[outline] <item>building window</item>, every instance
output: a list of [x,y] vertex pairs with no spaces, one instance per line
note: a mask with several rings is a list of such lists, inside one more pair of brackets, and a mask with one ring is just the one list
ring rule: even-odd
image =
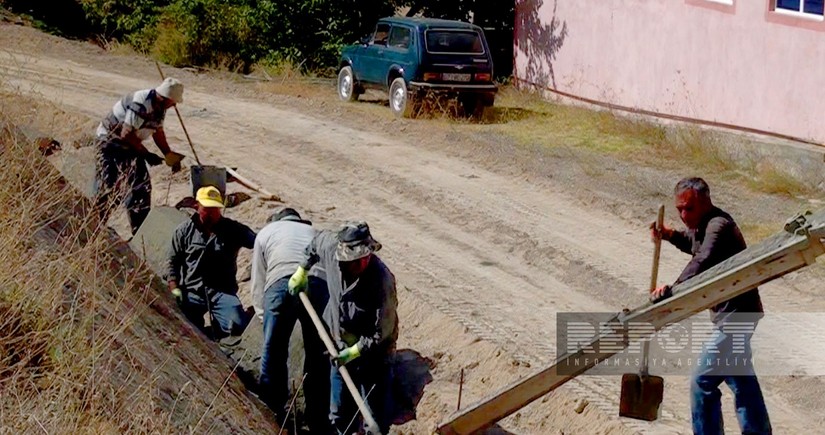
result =
[[776,0],[776,4],[775,9],[778,11],[787,11],[813,15],[822,16],[825,9],[823,6],[825,0]]

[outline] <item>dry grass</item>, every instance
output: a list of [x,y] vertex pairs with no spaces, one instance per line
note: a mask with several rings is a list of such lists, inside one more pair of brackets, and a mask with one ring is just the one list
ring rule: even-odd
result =
[[756,175],[748,180],[748,185],[753,189],[762,192],[800,198],[811,197],[820,194],[817,188],[801,180],[788,172],[781,169],[769,161],[765,161],[754,165],[752,173]]
[[186,44],[186,36],[172,22],[162,21],[157,28],[157,35],[154,42],[151,47],[150,52],[152,57],[172,66],[181,67],[189,65],[190,61]]
[[[89,209],[88,201],[69,185],[27,139],[0,133],[0,157],[5,164],[0,176],[0,198],[5,206],[0,211],[0,318],[0,425],[0,433],[254,433],[278,431],[271,415],[260,402],[250,400],[227,358],[184,319],[160,281],[110,228],[101,227]],[[68,113],[41,99],[0,91],[0,132],[8,122],[40,130],[61,140],[66,147],[85,137],[97,122],[74,113]]]
[[144,267],[125,272],[109,273],[118,260],[112,253],[109,233],[99,229],[88,207],[32,146],[6,129],[0,139],[0,157],[4,162],[4,170],[0,174],[0,200],[5,205],[0,212],[0,289],[0,366],[0,415],[4,429],[16,433],[68,433],[167,432],[168,413],[154,404],[152,376],[146,377],[140,385],[130,385],[129,378],[134,369],[123,364],[124,333],[146,305],[148,276]]
[[109,53],[118,56],[134,56],[138,55],[137,51],[130,45],[116,40],[107,40],[101,39],[98,43],[101,47]]
[[742,233],[749,244],[754,244],[767,238],[775,234],[781,229],[781,225],[777,225],[776,223],[768,224],[743,220],[740,225]]
[[592,150],[645,166],[678,168],[697,173],[709,173],[738,182],[757,192],[795,197],[820,196],[815,187],[770,163],[755,164],[731,157],[730,150],[736,139],[702,127],[687,125],[664,126],[644,118],[632,117],[605,110],[595,110],[547,101],[534,92],[505,88],[497,101],[497,117],[495,129],[512,137],[522,144],[550,147],[569,146]]

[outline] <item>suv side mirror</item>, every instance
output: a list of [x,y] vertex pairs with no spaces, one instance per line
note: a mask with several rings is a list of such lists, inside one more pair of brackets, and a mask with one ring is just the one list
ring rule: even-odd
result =
[[364,45],[368,45],[371,38],[371,36],[369,35],[365,35],[367,36],[364,36],[359,40],[360,44]]

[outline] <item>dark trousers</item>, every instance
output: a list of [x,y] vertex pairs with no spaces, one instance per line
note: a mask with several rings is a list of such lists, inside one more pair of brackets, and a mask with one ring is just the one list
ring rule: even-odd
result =
[[[379,355],[364,355],[348,363],[346,367],[360,393],[364,397],[382,434],[388,434],[391,422],[392,400],[391,396],[392,368],[392,354],[381,354]],[[349,392],[337,367],[332,366],[331,373],[330,419],[338,434],[348,434],[359,431],[363,425],[361,415],[352,397]]]
[[[184,305],[182,309],[187,319],[200,329],[208,336],[214,339],[219,339],[228,335],[241,335],[251,319],[244,311],[241,302],[237,296],[229,293],[213,292],[208,305],[202,294],[197,294],[193,292],[186,292]],[[211,310],[210,323],[219,327],[206,330],[204,322],[204,315]]]
[[94,188],[96,208],[102,224],[106,222],[112,210],[125,202],[132,234],[135,234],[149,213],[151,205],[151,183],[145,160],[123,146],[114,141],[97,143],[98,149],[95,184]]
[[[306,377],[303,385],[306,402],[306,419],[313,434],[323,434],[330,433],[328,416],[329,410],[329,372],[330,362],[318,333],[298,296],[290,295],[287,287],[290,276],[286,276],[277,281],[266,290],[264,297],[263,334],[263,348],[261,360],[261,374],[260,379],[261,397],[279,418],[278,424],[283,422],[289,397],[288,380],[288,363],[289,341],[297,319],[301,323],[305,352],[304,371]],[[323,313],[329,298],[326,282],[314,277],[309,277],[308,296],[312,305],[319,316]]]

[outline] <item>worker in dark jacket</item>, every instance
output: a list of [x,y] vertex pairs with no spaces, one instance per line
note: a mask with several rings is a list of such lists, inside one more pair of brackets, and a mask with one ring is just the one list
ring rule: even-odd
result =
[[[240,248],[253,249],[256,234],[249,227],[233,220],[223,217],[221,211],[225,206],[218,188],[209,186],[200,188],[195,194],[198,205],[197,213],[177,228],[174,234],[169,255],[169,267],[167,275],[168,286],[189,320],[213,338],[217,339],[227,335],[240,335],[252,317],[244,311],[237,294],[238,284],[236,279],[237,269],[237,256]],[[212,335],[204,329],[204,316],[208,311],[213,328]]]
[[353,380],[364,396],[382,433],[388,433],[390,422],[389,408],[390,400],[391,365],[398,334],[397,302],[395,277],[375,253],[382,247],[371,235],[368,225],[364,222],[346,223],[338,232],[326,231],[319,232],[307,248],[305,260],[292,277],[289,284],[290,291],[296,293],[304,290],[307,286],[307,272],[316,264],[325,268],[330,300],[323,316],[325,323],[329,326],[332,338],[340,351],[331,372],[331,392],[330,415],[331,422],[339,433],[344,433],[358,410],[353,400],[347,392],[337,366],[346,364]]
[[[759,319],[763,318],[763,309],[758,289],[753,289],[711,308],[711,319],[714,324],[714,334],[705,345],[691,383],[693,430],[695,434],[716,434],[723,433],[720,383],[727,383],[734,395],[736,411],[742,433],[755,434],[771,434],[771,426],[761,389],[753,368],[750,341]],[[653,225],[653,237],[660,236],[684,252],[691,254],[692,258],[674,284],[682,283],[746,249],[746,244],[740,230],[730,215],[713,205],[708,184],[700,178],[687,178],[679,181],[675,189],[675,205],[687,230],[679,231],[664,227],[656,234],[657,229]],[[655,290],[651,296],[652,300],[658,301],[671,296],[671,286],[664,286]],[[731,367],[730,361],[738,362]]]

